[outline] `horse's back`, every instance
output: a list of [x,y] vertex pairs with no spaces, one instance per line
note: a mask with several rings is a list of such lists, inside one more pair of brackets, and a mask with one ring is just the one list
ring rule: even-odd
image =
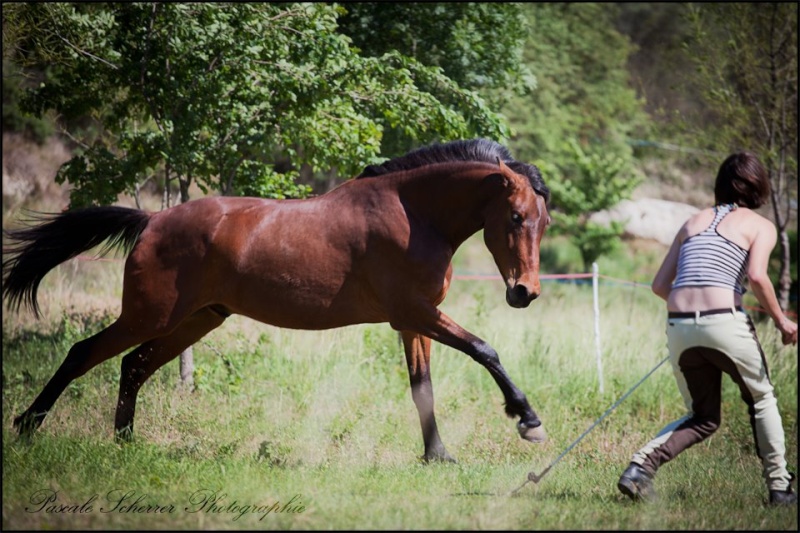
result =
[[303,329],[321,329],[362,322],[375,322],[385,320],[370,289],[366,274],[356,264],[366,252],[370,231],[366,217],[347,189],[307,200],[273,200],[220,197],[199,199],[153,215],[126,265],[126,291],[129,307],[142,306],[144,301],[174,313],[185,313],[210,305],[222,306],[229,311],[279,326]]

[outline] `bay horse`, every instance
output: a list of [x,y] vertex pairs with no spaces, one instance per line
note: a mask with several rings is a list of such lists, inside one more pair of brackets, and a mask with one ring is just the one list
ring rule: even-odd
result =
[[504,369],[495,350],[438,309],[451,283],[453,254],[466,239],[483,228],[485,242],[505,282],[507,304],[524,309],[540,294],[539,246],[548,223],[549,192],[536,166],[515,161],[505,147],[490,140],[476,139],[434,144],[380,164],[368,166],[360,175],[319,196],[306,199],[273,200],[238,197],[204,197],[156,213],[116,206],[91,207],[37,216],[37,224],[5,232],[12,244],[3,263],[4,295],[13,310],[25,304],[39,317],[36,293],[41,280],[53,267],[101,244],[126,251],[121,312],[116,321],[98,333],[73,345],[61,365],[27,410],[13,420],[21,436],[32,436],[68,384],[99,364],[133,347],[122,359],[119,394],[115,417],[115,437],[123,442],[132,438],[137,394],[144,382],[157,370],[236,313],[281,328],[319,330],[363,323],[387,323],[402,336],[413,401],[419,413],[425,450],[423,460],[453,461],[441,440],[436,424],[430,370],[431,340],[463,352],[487,369],[503,393],[506,415],[520,418],[516,426],[521,437],[536,443],[547,438],[540,419]]

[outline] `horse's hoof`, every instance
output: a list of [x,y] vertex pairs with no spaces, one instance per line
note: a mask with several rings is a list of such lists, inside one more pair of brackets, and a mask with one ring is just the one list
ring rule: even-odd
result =
[[445,451],[443,454],[426,454],[419,458],[424,464],[438,463],[452,463],[456,465],[457,461]]
[[131,443],[133,440],[133,429],[132,425],[128,425],[121,429],[115,430],[114,439],[116,443],[122,445]]
[[31,435],[39,425],[41,423],[36,419],[43,418],[43,415],[37,416],[26,411],[14,419],[13,426],[17,431],[19,435],[23,437]]
[[539,443],[543,442],[547,440],[547,435],[543,425],[541,425],[534,427],[529,427],[522,424],[518,424],[518,430],[522,438],[528,441],[535,443]]
[[457,464],[457,462],[454,458],[449,455],[444,456],[423,457],[424,463],[442,463]]

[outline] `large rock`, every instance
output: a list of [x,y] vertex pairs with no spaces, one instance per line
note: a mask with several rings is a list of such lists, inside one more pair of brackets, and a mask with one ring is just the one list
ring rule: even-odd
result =
[[651,198],[643,198],[636,200],[624,200],[611,209],[593,214],[590,218],[592,222],[608,226],[611,220],[624,224],[624,236],[630,236],[655,240],[666,245],[671,245],[677,232],[688,218],[698,212],[698,208],[687,204]]

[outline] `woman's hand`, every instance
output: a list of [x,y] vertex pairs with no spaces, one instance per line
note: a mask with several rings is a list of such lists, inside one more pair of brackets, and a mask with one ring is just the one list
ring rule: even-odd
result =
[[776,327],[781,331],[782,337],[782,342],[785,346],[790,344],[795,345],[797,344],[797,332],[798,328],[797,324],[784,316],[780,322],[776,323]]

